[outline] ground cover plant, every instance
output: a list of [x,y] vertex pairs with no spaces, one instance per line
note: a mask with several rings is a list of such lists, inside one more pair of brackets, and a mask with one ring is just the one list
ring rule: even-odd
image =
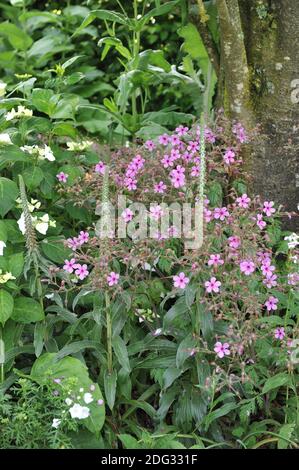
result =
[[[298,447],[298,385],[299,237],[289,225],[298,215],[273,199],[253,193],[252,172],[248,170],[248,157],[262,139],[262,128],[244,122],[217,105],[220,86],[217,68],[208,55],[185,1],[135,1],[129,6],[117,1],[48,2],[16,0],[1,3],[0,38],[0,217],[0,448],[198,449],[211,448],[256,448],[285,449]],[[198,2],[200,13],[206,12],[206,24],[218,48],[220,41],[216,2]]]

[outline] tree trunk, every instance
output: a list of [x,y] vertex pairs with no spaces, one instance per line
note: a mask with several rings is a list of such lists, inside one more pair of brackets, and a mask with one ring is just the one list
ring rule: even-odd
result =
[[[218,12],[221,41],[220,54],[220,72],[224,77],[223,105],[228,115],[253,128],[259,123],[261,127],[261,135],[246,155],[246,165],[252,177],[252,191],[266,200],[273,200],[282,205],[286,211],[298,213],[299,193],[299,143],[298,139],[299,119],[299,72],[297,64],[299,63],[299,0],[216,0]],[[299,229],[299,217],[295,216],[291,220],[287,217],[285,221],[285,228]]]

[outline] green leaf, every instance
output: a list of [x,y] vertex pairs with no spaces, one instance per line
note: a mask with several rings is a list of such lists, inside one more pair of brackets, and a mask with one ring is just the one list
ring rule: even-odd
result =
[[15,253],[9,256],[8,259],[8,271],[12,273],[13,276],[17,277],[21,275],[23,271],[24,261],[24,257],[23,252],[18,252],[20,253]]
[[2,289],[0,291],[0,322],[3,327],[6,322],[11,316],[13,311],[14,305],[14,300],[12,296],[6,290]]
[[272,390],[279,387],[287,385],[290,381],[290,376],[286,373],[279,373],[274,376],[267,379],[263,387],[262,392],[263,393],[267,393]]
[[87,16],[82,23],[79,28],[75,31],[74,36],[78,34],[79,33],[91,23],[96,19],[100,19],[128,26],[132,25],[130,19],[122,14],[113,11],[105,10],[92,10]]
[[66,122],[57,122],[53,127],[52,131],[54,135],[63,136],[67,136],[72,138],[75,139],[77,135],[76,128],[75,130],[74,125]]
[[178,369],[182,368],[183,365],[188,357],[189,359],[191,350],[197,345],[197,342],[193,337],[192,333],[189,333],[187,337],[183,339],[178,348],[176,358],[176,364]]
[[36,166],[28,168],[22,173],[22,175],[26,186],[29,190],[33,190],[37,188],[40,184],[44,178],[44,174],[40,167]]
[[144,15],[142,17],[137,23],[138,25],[138,30],[141,30],[146,23],[153,17],[155,17],[163,15],[172,12],[174,8],[178,5],[181,0],[172,0],[174,1],[167,2],[149,11]]
[[4,36],[10,43],[14,48],[18,50],[25,51],[30,47],[33,42],[30,36],[22,30],[13,24],[8,22],[0,23],[0,36]]
[[142,448],[139,444],[137,440],[135,438],[128,434],[120,434],[118,436],[122,443],[125,449],[138,449]]
[[7,237],[8,237],[6,225],[4,221],[2,220],[0,220],[0,241],[6,242],[7,241]]
[[108,406],[112,410],[114,406],[116,393],[117,375],[116,371],[112,371],[111,373],[106,369],[104,373],[104,386],[105,394]]
[[286,439],[290,440],[295,429],[296,425],[293,423],[289,424],[286,424],[282,426],[279,432],[279,436],[281,437],[278,441],[278,446],[277,444],[278,449],[287,449],[290,443],[286,440]]
[[40,321],[44,319],[44,312],[40,303],[35,300],[31,298],[22,296],[15,299],[14,304],[13,312],[11,318],[15,321],[21,323],[26,323],[24,324]]
[[2,177],[0,177],[0,216],[4,217],[9,210],[15,205],[15,200],[16,200],[19,193],[18,187],[17,187],[16,183],[12,181],[9,179]]
[[123,340],[120,336],[117,336],[113,338],[112,343],[113,349],[118,360],[120,365],[124,368],[125,371],[129,373],[131,370],[128,354],[126,346]]
[[22,162],[26,162],[30,161],[30,160],[27,153],[22,151],[17,146],[13,145],[5,146],[5,148],[1,147],[0,148],[0,165],[5,165],[8,163]]
[[205,425],[205,429],[207,430],[212,422],[219,418],[228,414],[233,410],[236,410],[237,406],[235,402],[231,402],[225,404],[217,410],[213,411],[206,416],[204,420]]
[[65,247],[63,243],[63,239],[59,237],[47,237],[49,238],[45,239],[41,242],[41,248],[45,256],[55,263],[63,263],[65,259],[66,259],[70,256],[71,252],[70,248]]
[[54,113],[56,109],[58,102],[61,96],[56,94],[50,89],[43,89],[35,88],[32,93],[32,103],[35,108],[39,111],[45,113],[51,117]]

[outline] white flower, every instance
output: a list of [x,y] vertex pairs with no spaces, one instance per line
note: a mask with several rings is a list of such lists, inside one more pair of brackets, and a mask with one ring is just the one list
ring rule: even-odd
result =
[[0,81],[0,97],[4,96],[6,91],[7,84],[4,82]]
[[19,227],[19,229],[22,233],[24,235],[26,231],[25,222],[25,218],[24,213],[22,213],[20,218],[18,219],[17,223]]
[[39,157],[43,159],[47,159],[49,161],[55,161],[55,156],[53,154],[52,149],[48,146],[46,144],[44,149],[40,149],[39,153]]
[[52,427],[56,429],[58,428],[61,422],[61,420],[56,418],[54,418],[52,423]]
[[68,148],[67,150],[70,151],[82,151],[89,147],[94,143],[91,141],[86,140],[79,143],[77,142],[67,142],[66,144]]
[[83,398],[85,403],[88,404],[92,402],[93,400],[92,394],[88,392],[86,393],[85,393]]
[[10,135],[7,133],[1,133],[0,136],[0,145],[11,145],[12,143],[11,138],[10,140]]
[[23,106],[18,106],[17,111],[16,111],[13,107],[11,111],[6,114],[6,121],[8,121],[12,120],[16,118],[23,117],[31,117],[33,114],[32,110],[30,110],[26,108]]
[[3,252],[5,247],[6,247],[6,245],[4,241],[0,240],[0,256],[3,256]]
[[44,235],[47,233],[49,225],[49,216],[48,214],[44,214],[42,217],[36,218],[32,218],[35,229],[40,233]]
[[299,235],[295,234],[297,233],[292,233],[291,235],[284,238],[284,240],[288,241],[288,248],[291,249],[297,248],[295,247],[299,245]]
[[0,268],[0,284],[3,284],[9,281],[9,280],[13,280],[17,278],[13,276],[11,272],[7,272],[4,274],[2,274],[2,270]]
[[65,403],[69,406],[72,404],[72,400],[70,398],[66,398],[65,401]]
[[72,418],[84,419],[89,417],[90,413],[89,408],[81,405],[77,403],[73,405],[69,410],[70,413]]

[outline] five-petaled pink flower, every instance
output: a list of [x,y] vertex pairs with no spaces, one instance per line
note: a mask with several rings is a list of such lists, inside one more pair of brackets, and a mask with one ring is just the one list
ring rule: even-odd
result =
[[277,310],[277,306],[278,300],[276,297],[272,296],[271,295],[267,301],[266,301],[264,305],[265,305],[268,311],[275,310]]
[[246,193],[236,199],[236,201],[239,207],[244,208],[248,208],[251,200],[247,195]]
[[219,254],[213,254],[211,255],[210,256],[210,260],[209,258],[208,265],[210,266],[214,266],[223,265],[224,263],[224,262]]
[[122,212],[121,216],[125,221],[126,223],[130,222],[133,218],[133,214],[134,215],[132,211],[128,208],[127,208]]
[[67,181],[67,179],[69,175],[61,171],[61,172],[56,175],[57,178],[59,182],[66,183]]
[[110,273],[107,277],[107,281],[109,286],[112,286],[118,284],[120,276],[119,274],[114,272],[110,272]]
[[156,146],[154,142],[151,140],[147,140],[144,145],[145,145],[145,146],[149,151],[153,151],[154,150]]
[[159,143],[165,146],[168,145],[168,144],[170,140],[169,136],[166,134],[162,134],[164,135],[159,136]]
[[263,208],[263,212],[269,217],[276,212],[276,209],[272,206],[274,206],[274,202],[272,201],[265,201],[264,204]]
[[157,193],[164,193],[166,189],[166,186],[164,182],[162,181],[160,181],[160,182],[154,185],[154,192]]
[[104,175],[106,166],[105,165],[101,160],[100,162],[95,165],[95,172]]
[[215,208],[214,211],[214,219],[221,219],[219,220],[224,221],[227,216],[228,218],[229,214],[229,213],[226,207],[221,207],[223,208]]
[[87,243],[87,242],[89,238],[89,234],[88,232],[80,231],[78,238],[79,243],[82,244]]
[[210,280],[205,282],[206,292],[211,293],[213,292],[218,293],[220,290],[221,284],[222,283],[215,278],[216,277],[211,277],[211,279]]
[[230,355],[230,345],[227,343],[222,343],[218,341],[219,342],[216,342],[214,346],[214,350],[219,358],[223,358],[226,355]]
[[267,223],[263,220],[263,215],[261,214],[257,214],[256,221],[258,227],[262,230],[266,227]]
[[275,329],[275,333],[274,335],[276,339],[283,340],[283,339],[285,335],[285,331],[284,327],[279,327]]
[[240,268],[241,272],[248,276],[252,274],[255,270],[255,265],[253,261],[249,260],[244,260],[240,262]]
[[227,149],[223,157],[224,160],[227,165],[229,165],[235,162],[235,152],[233,150],[229,149]]
[[63,269],[69,273],[73,273],[75,264],[76,264],[76,260],[73,258],[70,260],[65,260],[65,265],[64,263]]
[[277,275],[274,274],[270,276],[265,278],[263,281],[263,284],[267,286],[269,289],[273,287],[277,286]]
[[241,242],[240,238],[237,236],[232,236],[228,238],[229,244],[230,247],[236,249],[240,246]]
[[174,286],[175,287],[179,288],[184,289],[189,282],[191,280],[185,275],[186,274],[182,272],[177,275],[173,276]]
[[79,264],[75,264],[74,267],[76,276],[81,280],[85,279],[88,276],[89,272],[86,264],[81,265]]

